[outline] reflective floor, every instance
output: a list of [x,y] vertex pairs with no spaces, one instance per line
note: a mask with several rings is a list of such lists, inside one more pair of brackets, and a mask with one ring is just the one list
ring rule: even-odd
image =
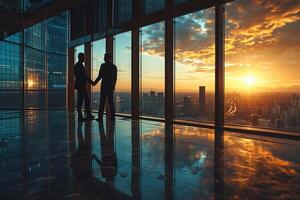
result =
[[28,111],[24,112],[10,111],[0,111],[0,199],[113,199],[209,199],[300,199],[300,142],[289,140],[255,136],[244,134],[225,132],[217,132],[215,137],[215,130],[179,125],[172,125],[146,120],[134,121],[118,117],[114,123],[110,122],[99,123],[95,121],[90,122],[78,123],[75,116],[64,111]]

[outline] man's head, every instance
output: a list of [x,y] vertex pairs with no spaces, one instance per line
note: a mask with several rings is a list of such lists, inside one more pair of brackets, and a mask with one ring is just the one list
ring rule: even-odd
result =
[[79,52],[78,57],[79,62],[84,62],[85,58],[85,57],[84,53],[80,53]]
[[107,53],[105,53],[104,58],[105,63],[106,62],[110,62],[111,60],[111,54]]

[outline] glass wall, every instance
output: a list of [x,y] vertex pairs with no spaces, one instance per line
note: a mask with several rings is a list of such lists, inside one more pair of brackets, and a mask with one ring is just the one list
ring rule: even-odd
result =
[[175,18],[175,115],[177,119],[182,119],[200,121],[205,121],[214,122],[214,102],[215,72],[215,11],[213,7],[208,9]]
[[299,36],[300,18],[300,2],[291,0],[283,1],[265,1],[268,3],[252,0],[237,0],[233,2],[226,4],[226,31],[225,54],[226,63],[225,96],[225,123],[257,127],[296,130],[300,130],[300,58],[299,54],[300,50],[300,40]]
[[[106,52],[106,41],[107,40],[103,39],[101,40],[100,40],[93,42],[92,51],[92,80],[94,81],[98,76],[101,64],[104,63],[104,55]],[[94,110],[98,111],[100,103],[100,90],[101,80],[96,86],[92,87],[92,102],[91,106],[92,110]]]
[[164,95],[165,67],[165,22],[160,22],[155,24],[154,24],[141,28],[140,37],[141,37],[140,56],[140,83],[141,87],[140,92],[141,108],[141,114],[147,116],[164,117],[164,107],[165,99]]
[[21,34],[16,34],[11,36],[0,42],[0,70],[1,68],[0,75],[0,109],[17,109],[22,107],[22,98],[23,96],[22,89],[23,83],[22,85],[23,76],[21,56],[21,44],[20,46],[21,38]]
[[0,108],[5,109],[18,109],[23,108],[23,101],[25,108],[31,109],[60,108],[65,108],[66,84],[66,72],[68,29],[67,25],[68,21],[67,12],[63,13],[41,22],[24,30],[24,31],[11,36],[0,42],[0,64],[1,68],[0,77],[0,91],[1,95]]
[[115,52],[114,61],[115,65],[116,64],[118,71],[118,78],[116,86],[115,102],[116,110],[117,113],[123,113],[130,114],[131,112],[131,32],[127,32],[115,36],[115,46],[114,54]]

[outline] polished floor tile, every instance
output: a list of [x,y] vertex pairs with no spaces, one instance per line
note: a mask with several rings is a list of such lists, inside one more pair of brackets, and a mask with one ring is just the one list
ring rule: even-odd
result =
[[75,115],[62,111],[0,111],[0,199],[121,199],[239,199],[300,199],[300,142],[298,141],[228,132],[223,133],[219,132],[215,138],[215,130],[188,126],[167,124],[148,120],[133,121],[129,119],[118,117],[115,122],[105,121],[101,124],[96,121],[78,123]]

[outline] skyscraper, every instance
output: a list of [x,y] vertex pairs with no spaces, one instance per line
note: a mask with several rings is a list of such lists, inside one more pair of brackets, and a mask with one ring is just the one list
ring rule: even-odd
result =
[[201,118],[203,118],[205,115],[205,101],[206,103],[205,96],[205,86],[199,86],[199,113]]

